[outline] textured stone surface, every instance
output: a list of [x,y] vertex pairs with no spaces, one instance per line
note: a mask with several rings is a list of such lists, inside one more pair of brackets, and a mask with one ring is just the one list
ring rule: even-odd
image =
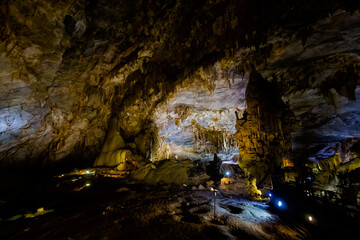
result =
[[[325,149],[319,149],[321,144],[332,145],[341,140],[354,137],[359,137],[359,90],[359,75],[358,71],[360,58],[358,52],[360,45],[358,30],[360,19],[359,14],[350,15],[341,11],[315,25],[304,46],[291,44],[284,49],[273,65],[277,65],[281,60],[286,66],[284,70],[280,70],[276,74],[281,79],[286,77],[290,80],[284,88],[285,94],[284,100],[289,103],[301,125],[296,131],[292,133],[294,145],[290,157],[301,159],[321,157]],[[313,148],[318,148],[320,152],[311,153]]]
[[246,90],[246,103],[247,107],[242,118],[237,120],[236,129],[237,129],[236,138],[239,144],[239,152],[240,154],[239,165],[249,177],[251,185],[255,186],[256,183],[261,184],[269,175],[274,176],[279,173],[282,157],[291,149],[291,137],[290,133],[295,129],[296,123],[295,116],[288,106],[282,101],[281,96],[273,83],[270,83],[254,70],[250,75],[248,86]]
[[186,80],[174,90],[174,94],[168,98],[166,102],[158,105],[153,116],[156,128],[159,129],[158,135],[158,139],[161,143],[158,149],[155,149],[155,158],[159,160],[170,158],[201,160],[213,160],[215,153],[224,161],[237,162],[238,156],[238,147],[234,137],[236,121],[236,113],[239,117],[245,108],[245,91],[248,79],[236,74],[232,71],[233,76],[229,79],[222,77],[227,74],[228,69],[223,69],[221,63],[217,63],[207,71],[203,70],[191,78]]
[[[302,125],[300,129],[292,134],[299,151],[316,145],[321,141],[328,143],[331,135],[336,135],[332,126],[339,127],[336,131],[344,133],[341,138],[355,137],[354,122],[358,115],[358,104],[350,102],[356,99],[354,91],[359,82],[359,13],[354,11],[360,4],[347,1],[230,1],[110,1],[106,0],[90,1],[84,0],[55,2],[42,0],[34,1],[1,1],[0,12],[0,165],[30,165],[63,162],[92,164],[101,149],[109,128],[110,118],[116,119],[117,125],[113,128],[125,142],[125,148],[144,158],[151,159],[159,155],[159,159],[166,158],[166,140],[174,143],[169,148],[175,154],[179,145],[183,157],[206,158],[206,154],[223,150],[221,142],[227,145],[237,145],[228,140],[233,132],[234,115],[230,114],[239,103],[230,97],[235,89],[245,91],[238,81],[249,73],[251,63],[267,79],[276,82],[284,100],[288,102]],[[178,136],[172,128],[169,136],[164,137],[164,116],[174,115],[182,129]],[[198,122],[196,132],[201,133],[191,141],[192,136],[185,132],[184,122],[194,119]],[[200,144],[200,151],[192,156],[183,146]],[[232,77],[235,82],[234,88],[226,88],[226,82],[232,83]],[[211,72],[218,61],[222,67]],[[188,103],[191,99],[198,101],[198,106]],[[220,118],[213,111],[224,111]],[[208,88],[211,94],[207,94],[200,85]],[[203,145],[208,145],[212,148],[206,151]],[[218,129],[210,129],[218,122]],[[294,154],[299,158],[307,157],[300,154]],[[182,105],[175,105],[176,98]],[[160,112],[169,108],[169,113]],[[336,142],[339,138],[330,140]]]

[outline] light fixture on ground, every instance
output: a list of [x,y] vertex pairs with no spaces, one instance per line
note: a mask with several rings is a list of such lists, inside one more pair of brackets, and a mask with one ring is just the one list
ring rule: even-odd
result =
[[[287,204],[284,200],[279,198],[280,199],[274,199],[274,201],[273,201],[276,207],[280,210],[286,210],[288,209],[288,205]],[[276,198],[275,196],[274,198]]]

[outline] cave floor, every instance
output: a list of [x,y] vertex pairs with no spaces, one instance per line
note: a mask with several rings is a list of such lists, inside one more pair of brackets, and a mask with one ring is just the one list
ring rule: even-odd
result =
[[35,178],[30,181],[26,178],[17,177],[16,180],[4,182],[4,175],[2,179],[0,206],[0,239],[149,239],[312,239],[320,236],[314,235],[312,227],[288,218],[281,218],[271,210],[267,202],[256,202],[218,193],[216,200],[216,218],[213,214],[214,192],[207,190],[193,190],[186,186],[148,186],[137,184],[125,179],[101,178],[89,175],[80,178],[72,176],[63,178]]

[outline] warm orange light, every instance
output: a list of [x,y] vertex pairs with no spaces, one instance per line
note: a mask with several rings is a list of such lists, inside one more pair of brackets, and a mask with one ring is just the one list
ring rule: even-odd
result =
[[294,167],[294,165],[293,161],[292,161],[288,159],[283,159],[282,166],[280,167],[284,168],[289,167]]

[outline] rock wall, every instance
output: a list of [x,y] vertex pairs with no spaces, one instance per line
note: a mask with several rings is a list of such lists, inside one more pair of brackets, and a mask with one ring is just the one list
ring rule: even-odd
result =
[[[317,1],[256,1],[248,0],[236,1],[208,0],[204,1],[156,0],[117,1],[113,0],[67,0],[55,2],[46,0],[29,1],[5,0],[0,5],[0,165],[24,165],[51,164],[61,162],[92,164],[100,151],[108,133],[110,119],[117,119],[116,130],[126,142],[126,148],[149,159],[154,152],[149,150],[162,146],[160,141],[153,141],[161,131],[156,125],[154,115],[156,108],[171,98],[182,82],[197,76],[200,69],[207,69],[218,61],[230,62],[235,70],[225,72],[224,79],[231,79],[234,71],[238,77],[250,72],[250,65],[254,64],[259,72],[267,79],[278,78],[280,92],[296,110],[295,115],[307,126],[313,127],[312,119],[320,115],[330,116],[334,112],[325,107],[325,113],[317,114],[317,104],[298,103],[307,93],[321,97],[321,107],[331,104],[339,107],[335,100],[339,95],[354,100],[353,90],[358,84],[358,62],[359,38],[357,28],[359,20],[359,4],[352,1],[321,0]],[[211,142],[217,142],[223,135],[222,130],[211,134]],[[210,134],[202,128],[196,142],[202,141]],[[315,115],[303,114],[302,109],[315,111]],[[180,120],[192,112],[185,110],[183,117],[179,107]],[[335,80],[344,76],[342,85]]]
[[159,130],[157,139],[160,143],[158,147],[153,149],[155,157],[158,160],[173,158],[174,159],[186,159],[212,161],[215,153],[222,161],[237,162],[238,154],[238,148],[234,136],[236,132],[235,126],[236,122],[236,114],[241,115],[245,108],[245,91],[248,78],[240,75],[236,72],[233,65],[222,62],[217,62],[216,64],[205,69],[201,69],[176,87],[173,94],[155,108],[155,112],[153,119],[155,126]]

